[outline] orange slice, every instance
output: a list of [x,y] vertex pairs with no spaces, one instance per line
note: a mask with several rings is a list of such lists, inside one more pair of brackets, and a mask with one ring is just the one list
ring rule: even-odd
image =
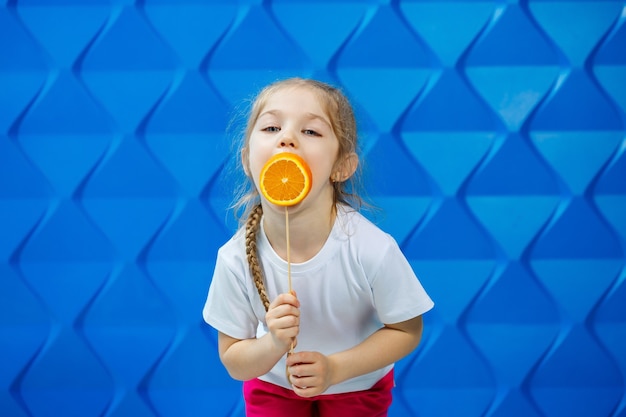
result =
[[312,175],[310,169],[304,160],[299,156],[295,154],[287,152],[282,152],[271,157],[262,168],[260,175],[260,191],[265,198],[271,203],[281,206],[291,206],[300,203],[307,195],[311,188],[312,182]]

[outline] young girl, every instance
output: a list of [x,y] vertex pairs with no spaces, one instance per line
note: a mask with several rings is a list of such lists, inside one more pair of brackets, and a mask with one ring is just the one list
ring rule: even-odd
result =
[[[219,250],[213,278],[203,312],[204,320],[218,330],[219,356],[232,378],[243,381],[247,416],[295,417],[304,416],[387,416],[393,384],[393,364],[417,348],[422,332],[422,314],[434,306],[395,241],[359,213],[360,199],[347,191],[358,166],[356,125],[351,105],[338,89],[318,81],[295,78],[268,85],[257,97],[250,112],[241,157],[243,168],[251,184],[249,192],[239,203],[247,212],[247,223]],[[271,204],[259,194],[259,174],[266,161],[278,152],[292,152],[304,158],[312,171],[312,188],[302,203],[289,207],[290,251],[293,292],[288,292],[285,208]]]

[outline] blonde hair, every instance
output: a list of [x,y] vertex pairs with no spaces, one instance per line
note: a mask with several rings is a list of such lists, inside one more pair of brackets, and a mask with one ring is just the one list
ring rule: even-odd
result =
[[[325,83],[316,80],[299,78],[289,78],[271,84],[262,89],[253,102],[248,116],[243,138],[240,161],[244,172],[248,172],[248,163],[249,141],[254,126],[269,98],[279,90],[298,87],[310,88],[318,96],[329,119],[334,133],[340,145],[335,159],[340,163],[353,154],[357,154],[357,126],[352,106],[346,96],[337,88]],[[256,238],[263,212],[260,203],[260,198],[252,180],[247,176],[247,183],[245,187],[240,187],[241,193],[232,207],[242,222],[245,218],[245,231],[246,255],[252,277],[266,312],[269,308],[270,302],[264,283],[262,266],[258,257]],[[360,209],[363,203],[361,198],[356,192],[357,184],[360,178],[360,164],[356,172],[344,181],[333,181],[333,208],[338,204],[348,205],[355,209]]]
[[[342,91],[335,87],[323,82],[311,79],[297,78],[288,78],[268,85],[259,92],[252,104],[243,135],[240,163],[244,172],[248,173],[247,164],[248,158],[249,140],[256,121],[271,96],[278,91],[287,88],[302,87],[309,88],[317,94],[330,121],[333,130],[339,142],[339,149],[335,161],[343,161],[347,156],[358,153],[357,126],[352,106]],[[335,205],[339,203],[348,205],[358,210],[364,204],[357,192],[360,179],[360,163],[355,173],[344,181],[336,181],[332,183],[334,188],[333,197]],[[236,215],[242,221],[248,218],[251,212],[260,201],[258,192],[250,178],[247,177],[246,185],[239,187],[240,192],[232,206]]]

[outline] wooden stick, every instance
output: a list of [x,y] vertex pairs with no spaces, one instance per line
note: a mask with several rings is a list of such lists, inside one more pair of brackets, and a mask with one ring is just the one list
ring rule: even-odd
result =
[[[291,268],[290,249],[290,236],[289,221],[288,208],[289,207],[285,206],[285,218],[286,240],[286,244],[287,248],[286,251],[287,260],[288,276],[288,288],[290,295],[293,291],[292,286]],[[292,342],[290,347],[289,354],[293,353],[294,349],[294,342]]]
[[293,292],[292,291],[291,265],[290,256],[290,238],[289,221],[288,208],[289,207],[285,206],[285,218],[286,240],[286,248],[287,246],[286,253],[287,257],[288,277],[288,285],[289,293]]

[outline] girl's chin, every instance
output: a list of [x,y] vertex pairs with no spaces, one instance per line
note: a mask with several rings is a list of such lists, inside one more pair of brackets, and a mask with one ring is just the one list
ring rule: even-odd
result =
[[269,208],[270,210],[283,213],[286,209],[290,212],[288,213],[296,212],[300,211],[305,202],[304,201],[294,205],[286,206],[279,205],[271,203],[267,201],[264,201],[263,205],[264,211]]

